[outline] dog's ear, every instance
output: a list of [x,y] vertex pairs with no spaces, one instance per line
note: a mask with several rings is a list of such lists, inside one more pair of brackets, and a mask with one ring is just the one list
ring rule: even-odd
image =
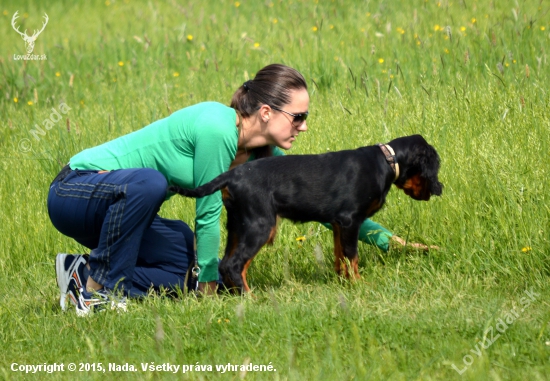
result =
[[418,161],[417,164],[420,169],[420,176],[426,180],[425,186],[430,194],[438,196],[442,194],[443,184],[438,181],[438,174],[440,167],[440,158],[433,146],[426,144],[419,147],[419,154],[416,156]]

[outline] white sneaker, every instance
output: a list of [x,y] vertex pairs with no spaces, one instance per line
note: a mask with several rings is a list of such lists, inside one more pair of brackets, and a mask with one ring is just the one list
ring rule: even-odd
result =
[[62,310],[66,310],[66,302],[67,296],[73,305],[77,306],[80,290],[83,289],[87,280],[84,277],[84,272],[88,256],[86,255],[58,254],[56,258],[56,269],[57,283],[60,290],[60,305]]

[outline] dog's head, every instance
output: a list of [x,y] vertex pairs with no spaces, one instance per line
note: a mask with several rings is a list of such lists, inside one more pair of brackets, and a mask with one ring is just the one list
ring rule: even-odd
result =
[[421,200],[428,201],[432,195],[438,196],[442,194],[443,184],[438,181],[438,173],[440,166],[440,161],[439,156],[434,148],[420,135],[412,135],[412,136],[397,138],[388,143],[394,149],[400,172],[398,179],[394,183],[397,187],[403,190],[407,195],[416,200]]

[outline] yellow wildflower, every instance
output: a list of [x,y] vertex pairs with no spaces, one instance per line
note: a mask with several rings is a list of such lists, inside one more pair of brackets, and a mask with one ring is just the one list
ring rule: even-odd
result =
[[118,64],[120,67],[124,66],[124,62],[123,61],[119,61]]
[[189,34],[188,36],[187,34],[187,41],[192,41],[193,39],[193,35]]
[[384,63],[384,59],[383,58],[379,58],[378,61],[380,64]]

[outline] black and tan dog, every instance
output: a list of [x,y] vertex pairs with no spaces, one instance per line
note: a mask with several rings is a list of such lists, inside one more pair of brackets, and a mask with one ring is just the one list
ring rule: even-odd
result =
[[[429,200],[431,195],[441,195],[443,185],[438,181],[439,157],[435,149],[419,134],[395,139],[388,143],[342,151],[315,155],[294,155],[265,158],[243,164],[219,176],[210,182],[193,190],[170,186],[168,190],[189,197],[199,198],[221,190],[224,204],[227,210],[227,223],[228,237],[224,257],[219,267],[226,285],[231,284],[243,291],[250,291],[246,279],[246,272],[253,258],[265,243],[272,243],[275,235],[278,216],[301,222],[314,221],[327,222],[333,225],[334,239],[335,270],[346,277],[359,278],[357,249],[359,229],[365,219],[375,214],[383,205],[392,183],[416,200]],[[353,269],[348,269],[346,258]]]

